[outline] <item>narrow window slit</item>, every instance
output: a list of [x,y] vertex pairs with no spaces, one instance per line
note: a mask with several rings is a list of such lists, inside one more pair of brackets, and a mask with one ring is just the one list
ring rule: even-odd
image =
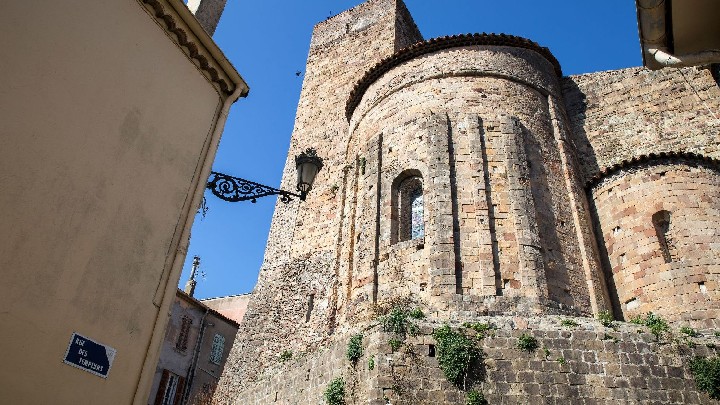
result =
[[307,310],[305,318],[305,322],[309,322],[314,305],[314,298],[315,294],[310,294],[309,293],[308,298]]
[[672,262],[672,256],[671,252],[672,244],[672,240],[670,236],[671,215],[669,211],[663,210],[655,213],[652,217],[652,221],[660,247],[660,250],[665,262],[668,263]]

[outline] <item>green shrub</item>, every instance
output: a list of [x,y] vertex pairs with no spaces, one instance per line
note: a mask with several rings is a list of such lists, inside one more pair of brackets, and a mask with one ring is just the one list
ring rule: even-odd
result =
[[393,352],[397,351],[402,345],[403,343],[403,341],[398,339],[392,338],[389,341],[389,343]]
[[419,329],[418,326],[412,323],[408,322],[406,327],[407,331],[407,333],[411,336],[415,336],[419,333]]
[[439,365],[444,374],[448,380],[457,386],[461,385],[468,373],[473,362],[481,357],[482,353],[481,349],[477,347],[475,340],[467,337],[460,333],[452,330],[447,324],[433,332],[433,336],[437,343],[437,357]]
[[368,369],[370,370],[374,370],[375,366],[375,357],[373,354],[368,361]]
[[331,381],[324,392],[324,399],[328,405],[345,405],[344,395],[345,397],[345,383],[342,377],[339,377]]
[[669,326],[665,320],[656,315],[650,312],[646,315],[645,324],[656,337],[658,339],[665,333],[669,332]]
[[712,399],[720,399],[720,358],[718,357],[709,358],[701,357],[696,357],[690,361],[690,370],[694,377],[698,389],[707,392]]
[[518,339],[517,347],[524,351],[530,352],[534,352],[539,346],[536,338],[532,336],[527,334],[522,334]]
[[[670,331],[668,323],[662,318],[656,315],[649,311],[645,316],[639,315],[635,316],[629,321],[634,324],[643,325],[649,328],[650,332],[654,334],[658,340],[666,333]],[[696,333],[694,330],[688,327],[683,327],[685,328],[681,328],[681,332],[686,333],[689,332]],[[687,332],[684,332],[683,329],[687,329]]]
[[293,352],[288,350],[284,350],[280,355],[279,358],[280,362],[284,363],[285,362],[293,358]]
[[363,349],[362,344],[363,334],[356,334],[350,338],[350,340],[348,343],[346,354],[347,359],[351,361],[354,365],[359,358],[363,355]]
[[482,392],[474,389],[467,392],[466,399],[466,405],[487,405],[488,403],[484,396]]
[[563,365],[566,364],[566,359],[563,357],[559,357],[555,360],[559,363]]
[[489,331],[495,329],[494,325],[490,323],[470,322],[465,322],[462,326],[466,328],[474,330],[477,334],[476,338],[482,339],[486,337]]
[[563,319],[561,322],[561,326],[570,327],[576,327],[580,325],[575,321],[571,319]]
[[416,319],[424,319],[425,317],[425,315],[420,308],[415,308],[408,313],[408,314],[411,318]]
[[398,336],[402,339],[404,339],[408,333],[412,335],[417,334],[417,327],[408,320],[409,312],[403,309],[398,308],[394,308],[386,315],[379,318],[379,320],[382,325],[384,332],[392,333]]
[[378,318],[384,332],[394,335],[389,341],[391,347],[393,352],[397,351],[402,345],[407,336],[407,335],[416,336],[420,329],[408,319],[412,318],[418,319],[425,316],[419,308],[417,308],[411,311],[395,307],[388,314]]
[[613,315],[607,310],[605,310],[598,313],[597,318],[603,326],[613,328],[615,325],[615,323]]
[[644,317],[640,314],[637,315],[631,318],[629,322],[635,324],[642,325],[646,324],[645,323]]
[[688,326],[684,326],[680,328],[680,332],[688,336],[689,337],[697,337],[701,335],[694,329]]

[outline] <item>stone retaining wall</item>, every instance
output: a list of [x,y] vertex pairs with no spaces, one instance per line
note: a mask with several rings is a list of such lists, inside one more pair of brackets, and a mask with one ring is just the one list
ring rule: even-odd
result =
[[[720,340],[707,330],[702,337],[686,339],[677,331],[659,341],[643,326],[619,322],[615,329],[602,326],[598,321],[587,318],[566,318],[549,316],[528,318],[494,317],[479,319],[483,322],[492,322],[497,328],[479,342],[485,354],[484,361],[475,365],[481,376],[472,388],[481,390],[490,404],[714,404],[707,394],[696,389],[687,362],[697,355],[716,355]],[[351,333],[341,336],[321,350],[302,354],[284,364],[279,362],[268,369],[256,384],[242,392],[233,404],[324,404],[323,393],[331,379],[342,377],[345,382],[347,404],[394,405],[441,404],[464,404],[465,392],[447,381],[438,364],[438,352],[431,331],[442,323],[424,321],[419,323],[420,335],[406,338],[405,344],[394,353],[389,343],[391,336],[375,326],[365,331],[363,341],[364,354],[353,367],[344,356]],[[518,339],[523,333],[536,337],[539,347],[534,353],[518,349]],[[565,318],[578,322],[578,326],[561,326]],[[369,369],[369,359],[374,358],[374,369]],[[470,337],[476,332],[462,328]]]

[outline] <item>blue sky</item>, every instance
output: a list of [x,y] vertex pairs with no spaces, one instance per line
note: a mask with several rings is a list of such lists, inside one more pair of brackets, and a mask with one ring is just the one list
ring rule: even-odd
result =
[[[295,72],[304,70],[312,29],[315,24],[361,3],[357,0],[259,1],[229,0],[214,39],[250,86],[250,95],[234,104],[212,169],[275,187],[279,185],[291,135],[302,82]],[[634,2],[626,0],[587,1],[575,0],[515,0],[507,1],[485,0],[406,0],[406,4],[425,39],[446,35],[481,32],[510,34],[525,37],[549,48],[559,61],[566,76],[642,65],[641,61]],[[199,278],[195,297],[206,298],[251,292],[256,282],[275,205],[275,197],[264,197],[255,204],[247,202],[227,203],[206,192],[209,210],[205,218],[196,217],[187,258],[180,281],[181,289],[188,279],[193,255],[200,255],[205,278]]]

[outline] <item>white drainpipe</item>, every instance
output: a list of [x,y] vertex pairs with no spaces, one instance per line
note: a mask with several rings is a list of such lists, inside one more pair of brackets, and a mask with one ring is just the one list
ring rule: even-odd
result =
[[714,63],[720,63],[720,51],[716,50],[711,50],[685,55],[676,56],[668,53],[660,49],[654,48],[646,48],[646,52],[656,60],[656,61],[664,66],[677,68],[691,66],[706,65]]

